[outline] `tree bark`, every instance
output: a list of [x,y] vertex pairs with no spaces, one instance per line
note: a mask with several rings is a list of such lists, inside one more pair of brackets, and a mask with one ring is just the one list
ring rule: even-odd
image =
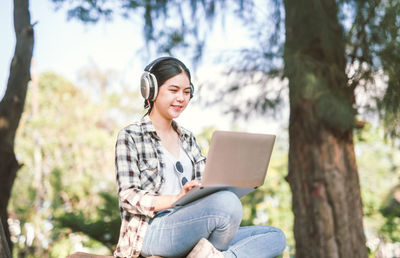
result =
[[30,68],[33,50],[34,36],[33,27],[30,23],[29,0],[14,0],[14,26],[16,37],[16,45],[14,55],[10,67],[10,72],[6,92],[0,104],[0,197],[0,214],[7,241],[11,251],[12,249],[12,244],[10,240],[10,234],[7,221],[8,217],[7,211],[7,207],[16,174],[21,165],[17,162],[14,151],[14,142],[15,136],[24,107],[28,83],[30,79]]
[[296,243],[296,257],[318,258],[322,257],[329,258],[367,257],[364,232],[361,196],[352,134],[355,118],[353,90],[348,87],[345,71],[346,63],[343,30],[338,20],[338,9],[335,0],[284,0],[286,15],[285,69],[285,74],[289,81],[290,114],[289,129],[289,173],[287,178],[293,194],[294,232]]
[[5,235],[4,228],[3,230],[3,226],[0,222],[0,258],[10,258],[12,257],[9,248]]

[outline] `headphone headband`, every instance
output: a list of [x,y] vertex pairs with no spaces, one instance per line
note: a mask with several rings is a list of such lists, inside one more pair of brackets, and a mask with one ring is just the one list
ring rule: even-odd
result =
[[145,67],[144,71],[151,72],[152,68],[157,64],[162,61],[167,60],[169,59],[179,61],[177,62],[182,63],[181,61],[173,57],[172,57],[164,56],[166,57],[161,57],[156,59],[149,64]]

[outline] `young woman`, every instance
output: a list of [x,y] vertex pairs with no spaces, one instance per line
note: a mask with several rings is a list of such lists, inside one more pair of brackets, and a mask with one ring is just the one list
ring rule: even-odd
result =
[[228,191],[220,191],[181,207],[172,207],[173,203],[195,186],[199,184],[206,159],[202,154],[193,134],[179,125],[174,121],[185,109],[193,95],[194,88],[191,82],[190,72],[182,62],[172,57],[164,57],[155,60],[146,67],[141,82],[141,91],[145,101],[145,108],[150,108],[141,120],[126,127],[119,132],[116,144],[116,169],[120,209],[122,221],[118,245],[114,255],[120,257],[152,256],[202,258],[219,257],[273,257],[282,253],[286,244],[285,236],[281,230],[268,226],[260,226],[240,227],[242,212],[241,202],[236,195]]

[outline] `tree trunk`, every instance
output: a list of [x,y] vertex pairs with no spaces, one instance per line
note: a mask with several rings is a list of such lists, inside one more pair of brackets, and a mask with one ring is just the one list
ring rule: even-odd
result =
[[30,79],[30,66],[32,57],[34,37],[33,28],[30,23],[29,0],[14,0],[14,27],[16,35],[16,44],[14,56],[11,63],[9,77],[6,92],[0,104],[0,197],[0,214],[7,241],[11,250],[12,245],[10,239],[10,234],[7,221],[8,216],[7,211],[7,207],[11,192],[12,186],[16,176],[17,171],[20,167],[16,159],[14,152],[14,141],[16,132],[24,107],[28,83]]
[[296,243],[296,257],[319,258],[346,258],[367,257],[363,224],[362,203],[352,133],[355,119],[354,102],[354,90],[348,87],[345,71],[345,56],[343,30],[338,20],[338,10],[335,0],[285,0],[286,19],[285,66],[285,74],[289,81],[290,114],[289,129],[289,173],[287,178],[293,194],[294,232]]
[[6,239],[5,234],[2,223],[0,223],[0,258],[11,258],[11,252],[10,252],[8,243]]

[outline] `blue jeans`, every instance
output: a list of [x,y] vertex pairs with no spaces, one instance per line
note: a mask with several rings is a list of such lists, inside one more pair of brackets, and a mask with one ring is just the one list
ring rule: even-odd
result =
[[227,191],[220,191],[181,207],[159,212],[157,216],[151,220],[143,241],[142,254],[144,256],[158,255],[164,257],[182,257],[186,256],[201,238],[206,238],[218,249],[222,251],[225,257],[229,258],[262,257],[275,257],[282,253],[286,245],[286,240],[283,232],[279,229],[269,226],[256,226],[240,227],[240,223],[242,218],[242,209],[241,202],[234,193]]

